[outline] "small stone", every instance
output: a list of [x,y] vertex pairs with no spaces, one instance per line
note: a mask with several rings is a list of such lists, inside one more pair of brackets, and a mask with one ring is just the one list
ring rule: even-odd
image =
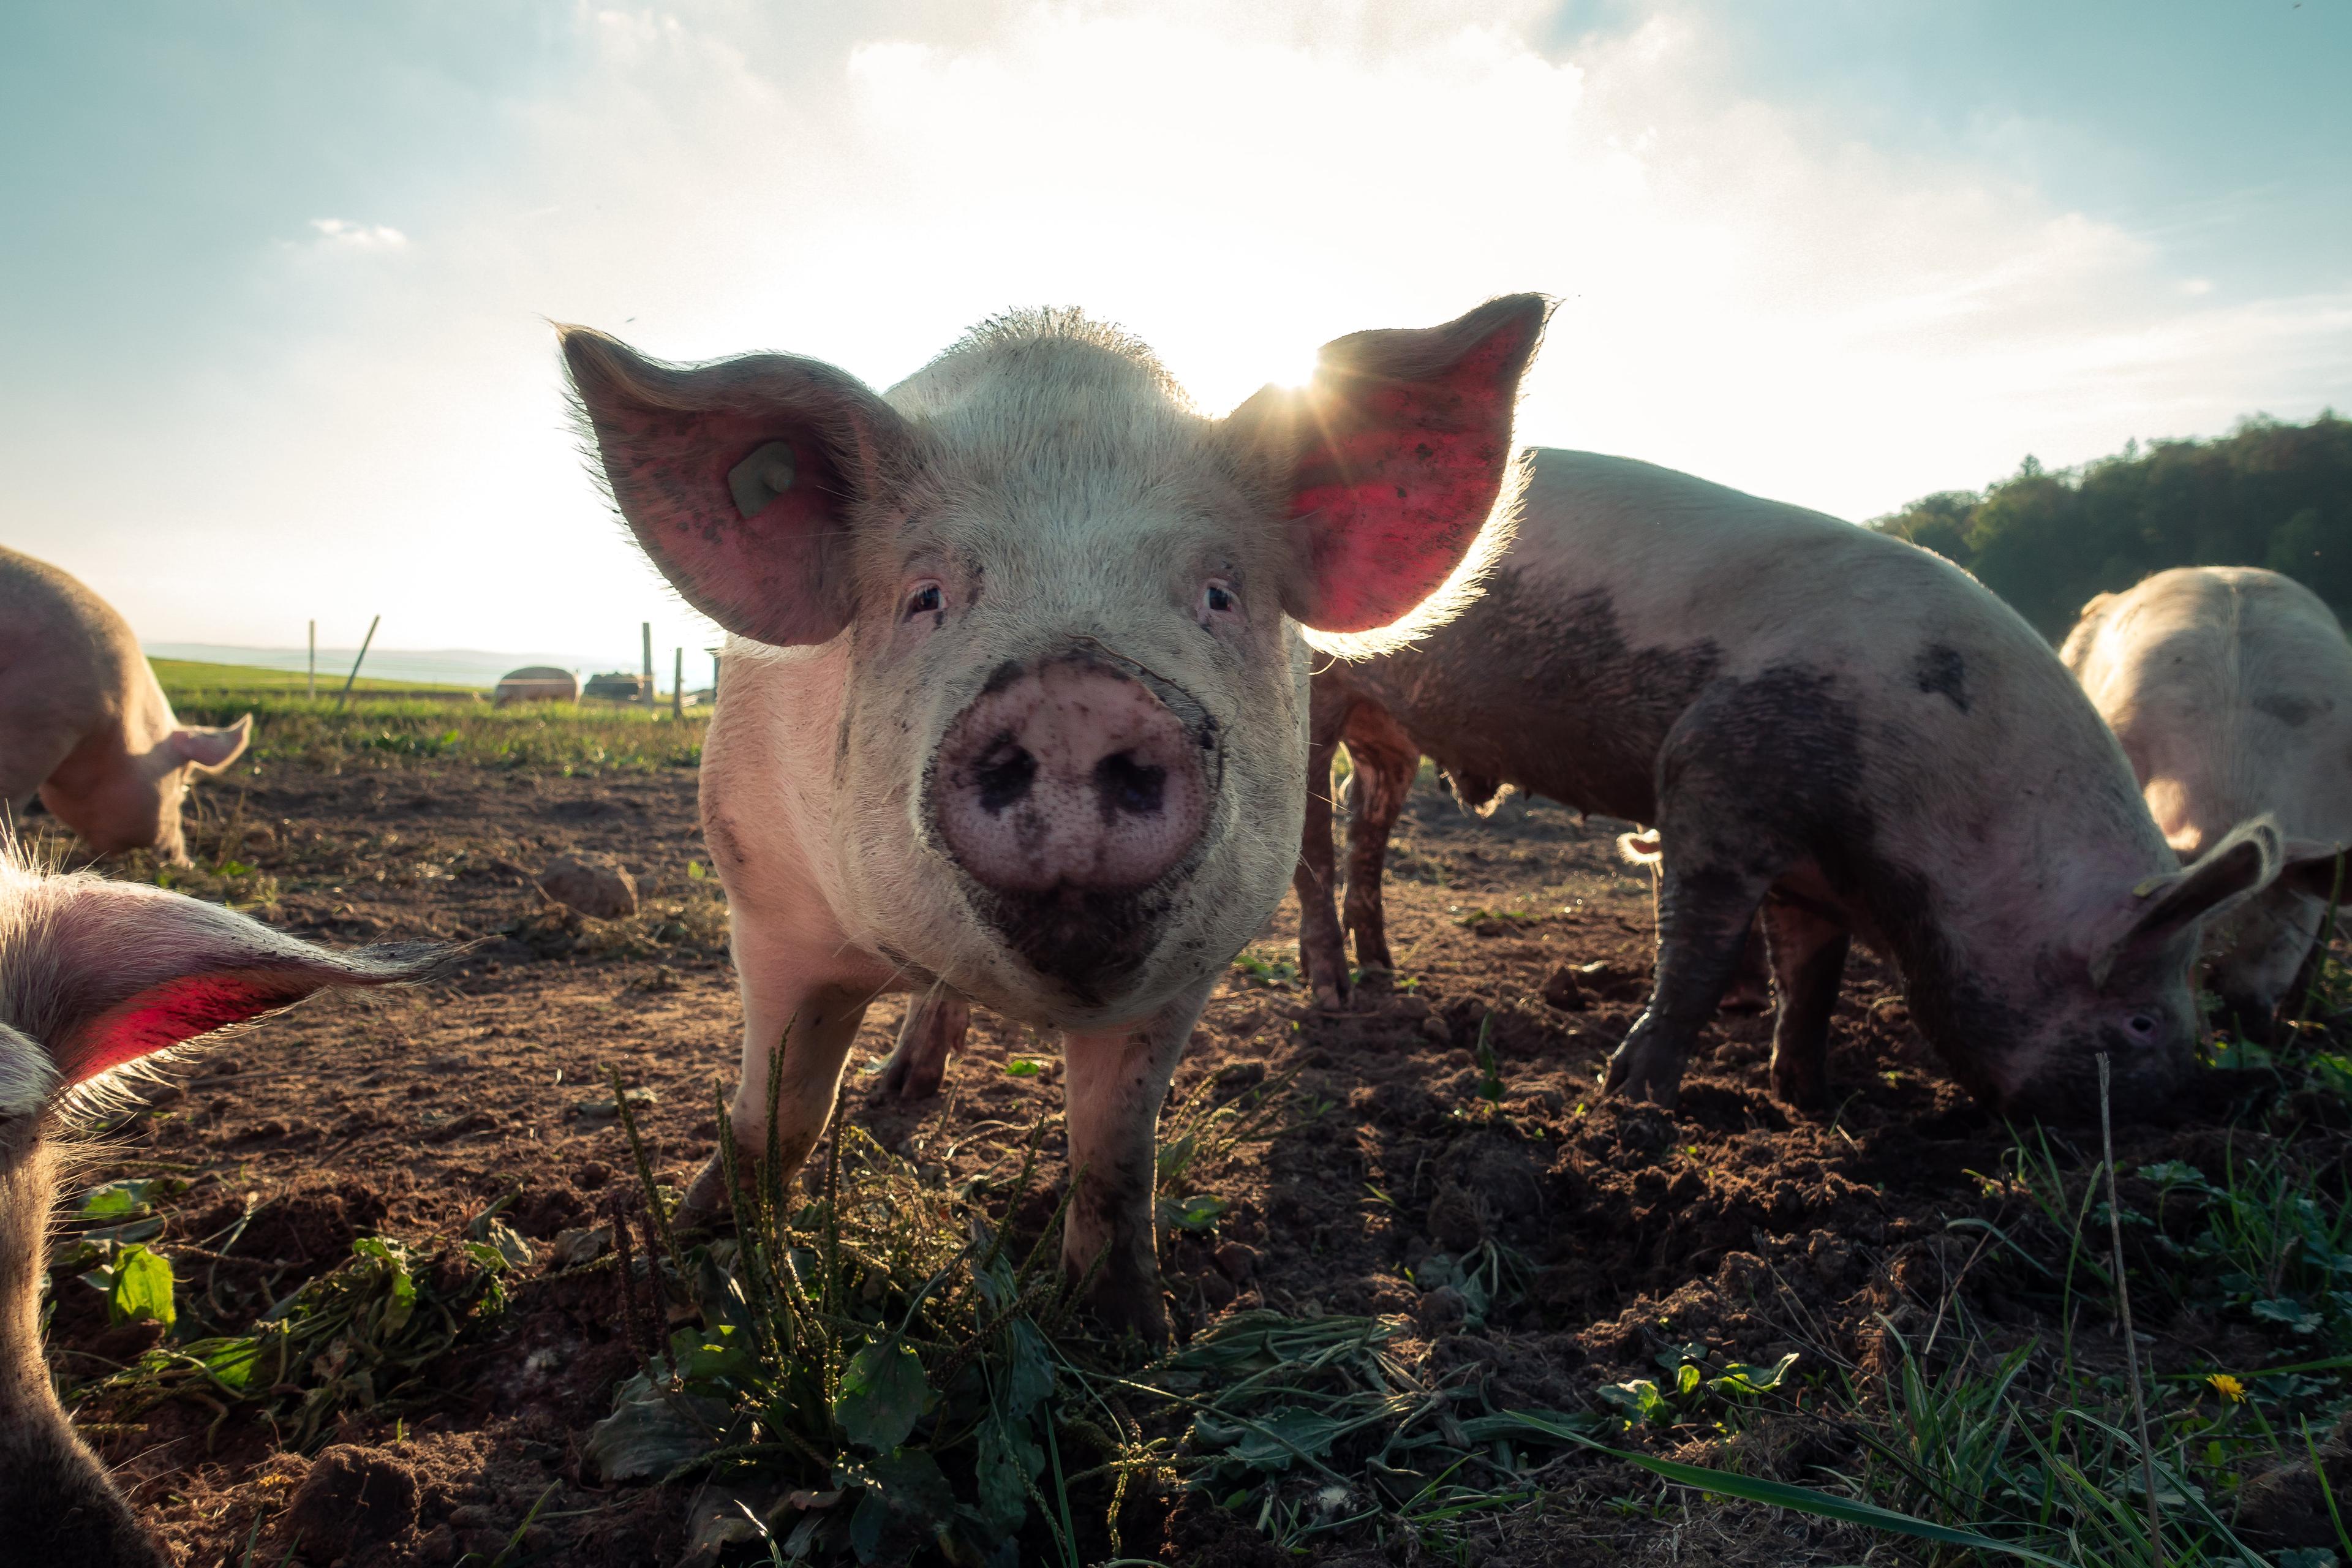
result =
[[1576,970],[1570,966],[1562,965],[1557,969],[1546,982],[1541,994],[1544,1001],[1554,1008],[1566,1011],[1580,1011],[1589,1005],[1589,999],[1579,981]]
[[571,854],[555,857],[541,874],[536,882],[544,896],[581,914],[598,919],[619,919],[636,913],[639,894],[634,877],[611,856]]
[[1452,1039],[1451,1028],[1443,1017],[1433,1014],[1423,1021],[1420,1028],[1425,1037],[1441,1045],[1450,1044]]

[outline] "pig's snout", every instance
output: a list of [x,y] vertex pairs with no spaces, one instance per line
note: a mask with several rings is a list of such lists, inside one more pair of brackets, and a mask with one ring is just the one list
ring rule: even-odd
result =
[[950,725],[938,753],[933,807],[941,836],[967,873],[1001,894],[1117,893],[1140,889],[1158,880],[1192,850],[1206,818],[1211,777],[1204,763],[1214,739],[1199,721],[1188,725],[1144,680],[1099,660],[1070,658],[1002,673]]

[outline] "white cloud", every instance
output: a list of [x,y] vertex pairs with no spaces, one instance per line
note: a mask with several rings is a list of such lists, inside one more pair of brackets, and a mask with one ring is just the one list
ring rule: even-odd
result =
[[362,250],[396,249],[407,246],[407,237],[398,229],[387,226],[357,224],[338,218],[313,218],[309,226],[321,237],[316,243],[323,247]]
[[[2294,417],[2352,394],[2352,289],[2269,300],[2185,293],[2160,241],[2061,207],[1996,166],[1910,156],[1852,139],[1829,106],[1757,102],[1704,31],[1672,14],[1549,53],[1532,42],[1546,6],[1330,4],[901,4],[897,10],[581,12],[586,66],[515,105],[513,146],[440,182],[430,244],[396,269],[279,267],[258,282],[283,294],[299,331],[154,389],[151,460],[99,500],[130,521],[172,515],[186,544],[167,565],[136,542],[115,552],[152,638],[298,642],[303,616],[386,615],[386,646],[633,647],[648,615],[664,647],[705,634],[663,591],[590,487],[566,427],[547,319],[587,321],[674,359],[776,347],[828,358],[880,384],[908,373],[980,318],[1014,303],[1077,303],[1138,331],[1210,406],[1302,372],[1319,342],[1358,328],[1441,321],[1500,290],[1544,289],[1563,303],[1523,412],[1529,439],[1631,454],[1851,517],[2009,471],[2029,449],[2053,467],[2117,449],[2127,437],[2215,432],[2256,407]],[[398,230],[322,218],[314,247],[402,249]],[[89,454],[54,456],[53,494],[89,505]]]

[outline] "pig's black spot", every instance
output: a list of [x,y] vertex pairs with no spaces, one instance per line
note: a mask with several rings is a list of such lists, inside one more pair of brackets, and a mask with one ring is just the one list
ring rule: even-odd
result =
[[1001,664],[990,675],[980,694],[983,697],[994,694],[1007,688],[1022,678],[1025,670],[1025,664],[1017,660],[1009,660]]
[[1608,592],[1597,589],[1565,598],[1506,572],[1441,636],[1360,665],[1338,666],[1314,679],[1317,692],[1366,702],[1387,712],[1450,779],[1472,783],[1472,796],[1491,779],[1588,811],[1641,823],[1655,820],[1655,760],[1669,731],[1720,667],[1720,648],[1709,638],[1675,647],[1633,647],[1624,635]]
[[1945,696],[1963,715],[1969,712],[1970,705],[1966,688],[1966,665],[1962,655],[1955,648],[1942,643],[1932,643],[1923,648],[1914,662],[1912,673],[1916,689],[1924,694]]

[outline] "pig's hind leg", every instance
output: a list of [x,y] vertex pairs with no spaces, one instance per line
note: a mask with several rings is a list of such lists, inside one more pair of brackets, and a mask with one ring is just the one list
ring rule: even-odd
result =
[[1349,988],[1346,945],[1335,904],[1335,860],[1331,789],[1332,768],[1347,704],[1319,678],[1313,687],[1306,798],[1300,852],[1294,872],[1294,889],[1300,908],[1299,949],[1301,972],[1319,1005],[1335,1006],[1346,1000]]
[[1778,718],[1748,707],[1735,688],[1693,706],[1670,733],[1658,759],[1658,949],[1653,992],[1648,1005],[1608,1063],[1607,1092],[1671,1106],[1678,1093],[1685,1056],[1740,968],[1751,925],[1772,883],[1804,855],[1790,827],[1802,813],[1776,793],[1770,755],[1760,755],[1754,733]]
[[1841,920],[1779,895],[1767,900],[1762,912],[1778,1004],[1769,1068],[1774,1096],[1791,1106],[1809,1110],[1822,1110],[1827,1104],[1826,1056],[1830,1026],[1851,942],[1850,930]]
[[908,1102],[938,1094],[942,1083],[948,1057],[962,1048],[969,1030],[971,1009],[968,1000],[940,984],[909,1001],[907,1015],[892,1053],[882,1067],[881,1091]]
[[1345,898],[1345,922],[1353,940],[1357,963],[1365,973],[1393,972],[1394,963],[1386,938],[1382,881],[1389,842],[1418,771],[1421,751],[1386,711],[1360,703],[1351,713],[1345,736],[1352,765],[1351,811],[1348,831],[1349,866]]

